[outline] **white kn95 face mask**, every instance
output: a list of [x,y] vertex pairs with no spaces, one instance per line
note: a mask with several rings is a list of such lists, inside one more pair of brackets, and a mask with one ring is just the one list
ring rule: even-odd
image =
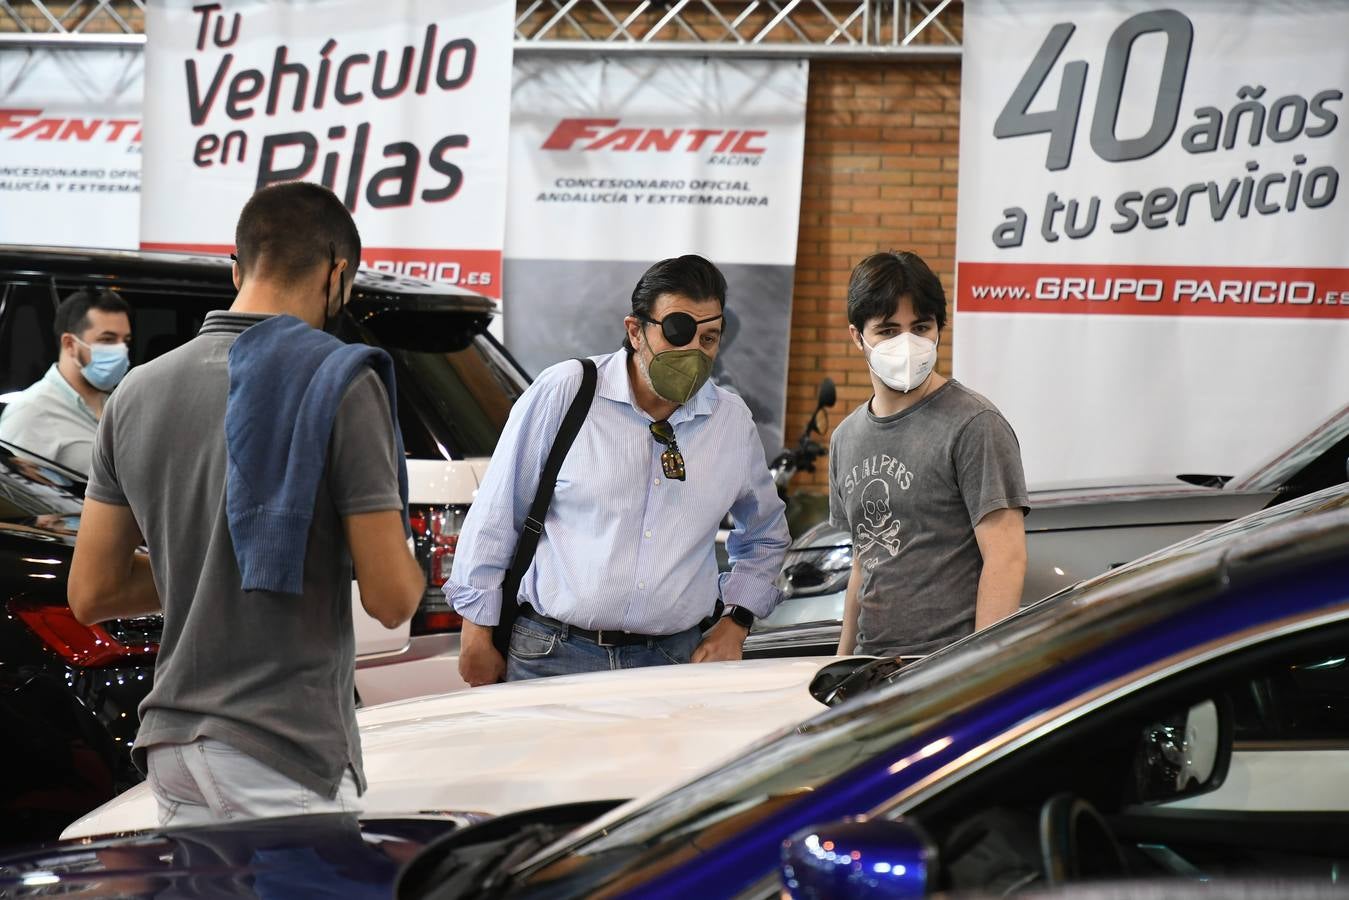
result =
[[862,339],[869,367],[891,389],[906,393],[923,384],[931,374],[937,358],[937,345],[934,341],[906,332],[872,345],[867,344],[865,338]]

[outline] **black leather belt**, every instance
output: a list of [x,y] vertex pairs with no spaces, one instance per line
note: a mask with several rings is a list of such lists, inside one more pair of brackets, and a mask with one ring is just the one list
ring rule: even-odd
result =
[[571,635],[579,636],[599,646],[607,647],[645,645],[653,641],[663,640],[669,635],[646,635],[614,630],[591,630],[569,625],[539,613],[530,604],[524,603],[519,606],[518,617],[529,619],[560,630],[564,629]]

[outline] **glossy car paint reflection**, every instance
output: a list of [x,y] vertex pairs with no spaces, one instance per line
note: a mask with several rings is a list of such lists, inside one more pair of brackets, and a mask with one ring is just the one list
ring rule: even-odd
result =
[[[474,809],[498,815],[542,805],[608,798],[642,796],[674,786],[762,737],[812,716],[824,708],[807,690],[824,660],[785,659],[596,673],[493,686],[358,710],[364,767],[370,787],[362,801],[368,815],[393,815],[426,808]],[[63,836],[76,837],[155,826],[157,808],[147,786],[140,785],[71,825]]]
[[930,865],[935,853],[929,840],[914,826],[901,822],[863,821],[841,822],[808,831],[785,841],[782,848],[783,885],[792,900],[821,900],[849,896],[862,896],[882,900],[923,896],[928,887]]
[[388,898],[398,870],[432,840],[480,819],[467,813],[437,818],[359,821],[351,815],[318,815],[225,824],[202,828],[150,832],[131,838],[115,838],[54,850],[38,849],[0,859],[0,896],[17,897],[70,893],[103,897],[279,897]]

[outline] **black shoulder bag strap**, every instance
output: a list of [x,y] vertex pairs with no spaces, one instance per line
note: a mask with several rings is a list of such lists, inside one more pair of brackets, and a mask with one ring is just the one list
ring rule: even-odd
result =
[[534,558],[561,467],[592,405],[597,379],[596,365],[591,359],[578,359],[583,368],[582,382],[565,415],[541,473],[537,490],[521,532],[513,558],[503,583],[501,617],[493,633],[493,643],[504,656],[509,648],[511,630],[519,610],[518,593],[520,584]]

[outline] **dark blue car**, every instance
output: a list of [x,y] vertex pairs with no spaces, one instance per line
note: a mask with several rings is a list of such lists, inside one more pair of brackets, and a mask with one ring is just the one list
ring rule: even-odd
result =
[[[535,811],[479,822],[448,820],[417,826],[439,832],[396,877],[399,897],[759,897],[917,896],[938,891],[992,895],[1096,881],[1165,879],[1167,883],[1289,879],[1333,889],[1349,872],[1349,490],[1346,484],[1246,517],[1058,594],[917,663],[833,663],[817,679],[837,706],[662,797],[596,814],[608,804]],[[219,879],[248,896],[341,896],[341,866],[322,869],[322,892],[278,873],[304,854],[333,819],[318,817],[252,826],[228,826],[238,853],[195,872],[181,847],[213,840],[214,829],[70,843],[0,860],[0,896],[85,887],[80,896],[124,895],[132,872],[153,896],[181,878]],[[393,866],[381,865],[380,886],[353,879],[350,891],[395,890]],[[343,820],[347,837],[369,847],[372,824]],[[118,853],[139,843],[159,848],[125,862]],[[269,848],[265,859],[243,852],[254,846]]]

